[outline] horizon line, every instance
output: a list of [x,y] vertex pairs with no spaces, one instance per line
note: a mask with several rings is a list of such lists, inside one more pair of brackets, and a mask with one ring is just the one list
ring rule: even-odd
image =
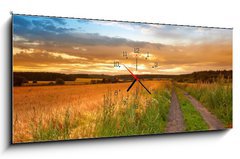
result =
[[[34,72],[28,71],[12,71],[12,73],[54,73],[58,74],[70,75],[80,75],[78,74],[85,75],[100,75],[113,76],[126,75],[130,75],[128,74],[118,74],[114,75],[108,74],[102,74],[96,73],[98,74],[90,73],[71,73],[73,74],[69,73],[69,74],[68,73],[52,72],[43,72],[45,71],[41,72],[35,71],[36,72],[32,71]],[[206,70],[198,71],[194,71],[190,73],[174,74],[135,74],[139,76],[140,75],[162,75],[169,76],[184,75],[191,74],[197,72],[204,72],[215,71],[213,72],[221,71],[219,72],[228,71],[232,71],[232,69],[228,70]]]

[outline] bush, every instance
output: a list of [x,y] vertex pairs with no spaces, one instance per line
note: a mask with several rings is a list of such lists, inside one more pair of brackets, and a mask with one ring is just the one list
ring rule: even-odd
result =
[[54,82],[49,82],[48,85],[54,85]]
[[28,81],[25,77],[19,76],[14,76],[14,86],[22,86],[23,83],[27,83]]
[[97,82],[97,80],[91,80],[91,84],[96,84]]
[[56,79],[56,84],[59,85],[64,85],[65,83],[65,81],[63,79],[59,78]]

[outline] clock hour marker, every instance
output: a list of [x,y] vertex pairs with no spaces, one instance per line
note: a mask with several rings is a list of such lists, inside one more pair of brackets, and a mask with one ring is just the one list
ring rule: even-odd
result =
[[128,58],[128,53],[125,51],[123,51],[123,58],[124,56],[127,60]]
[[114,61],[114,68],[120,68],[119,61]]
[[140,49],[138,48],[134,48],[134,53],[140,53]]
[[137,72],[138,64],[138,58],[137,54],[141,53],[140,52],[140,49],[138,48],[134,48],[134,52],[136,55],[136,70]]
[[146,55],[145,59],[147,60],[149,57],[149,52],[147,52]]
[[152,68],[157,68],[159,64],[158,62],[154,62],[154,66],[153,64]]

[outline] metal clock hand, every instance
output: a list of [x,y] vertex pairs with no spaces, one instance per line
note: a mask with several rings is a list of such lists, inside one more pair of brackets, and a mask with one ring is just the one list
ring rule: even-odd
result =
[[145,89],[150,95],[151,93],[143,84],[136,75],[135,75],[123,64],[124,67],[129,71],[132,76],[133,76],[134,80],[127,90],[127,92],[131,89],[135,82],[138,81]]
[[123,63],[123,65],[130,73],[134,78],[136,80],[140,80],[136,77],[138,76],[135,76]]
[[127,93],[129,91],[136,81],[136,78],[132,83],[127,90]]

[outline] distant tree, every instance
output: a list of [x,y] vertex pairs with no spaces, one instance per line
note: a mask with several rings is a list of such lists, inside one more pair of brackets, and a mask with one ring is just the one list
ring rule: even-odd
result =
[[65,81],[63,79],[59,78],[57,78],[55,82],[56,82],[57,85],[64,85],[65,83]]
[[91,80],[91,84],[96,84],[97,82],[97,80]]
[[107,79],[105,78],[103,78],[102,81],[102,83],[107,83]]
[[27,83],[28,81],[25,77],[19,76],[14,76],[14,86],[22,86],[23,83]]
[[54,85],[54,82],[49,82],[48,85]]
[[116,83],[120,80],[116,77],[115,77],[111,79],[111,80],[112,83]]

